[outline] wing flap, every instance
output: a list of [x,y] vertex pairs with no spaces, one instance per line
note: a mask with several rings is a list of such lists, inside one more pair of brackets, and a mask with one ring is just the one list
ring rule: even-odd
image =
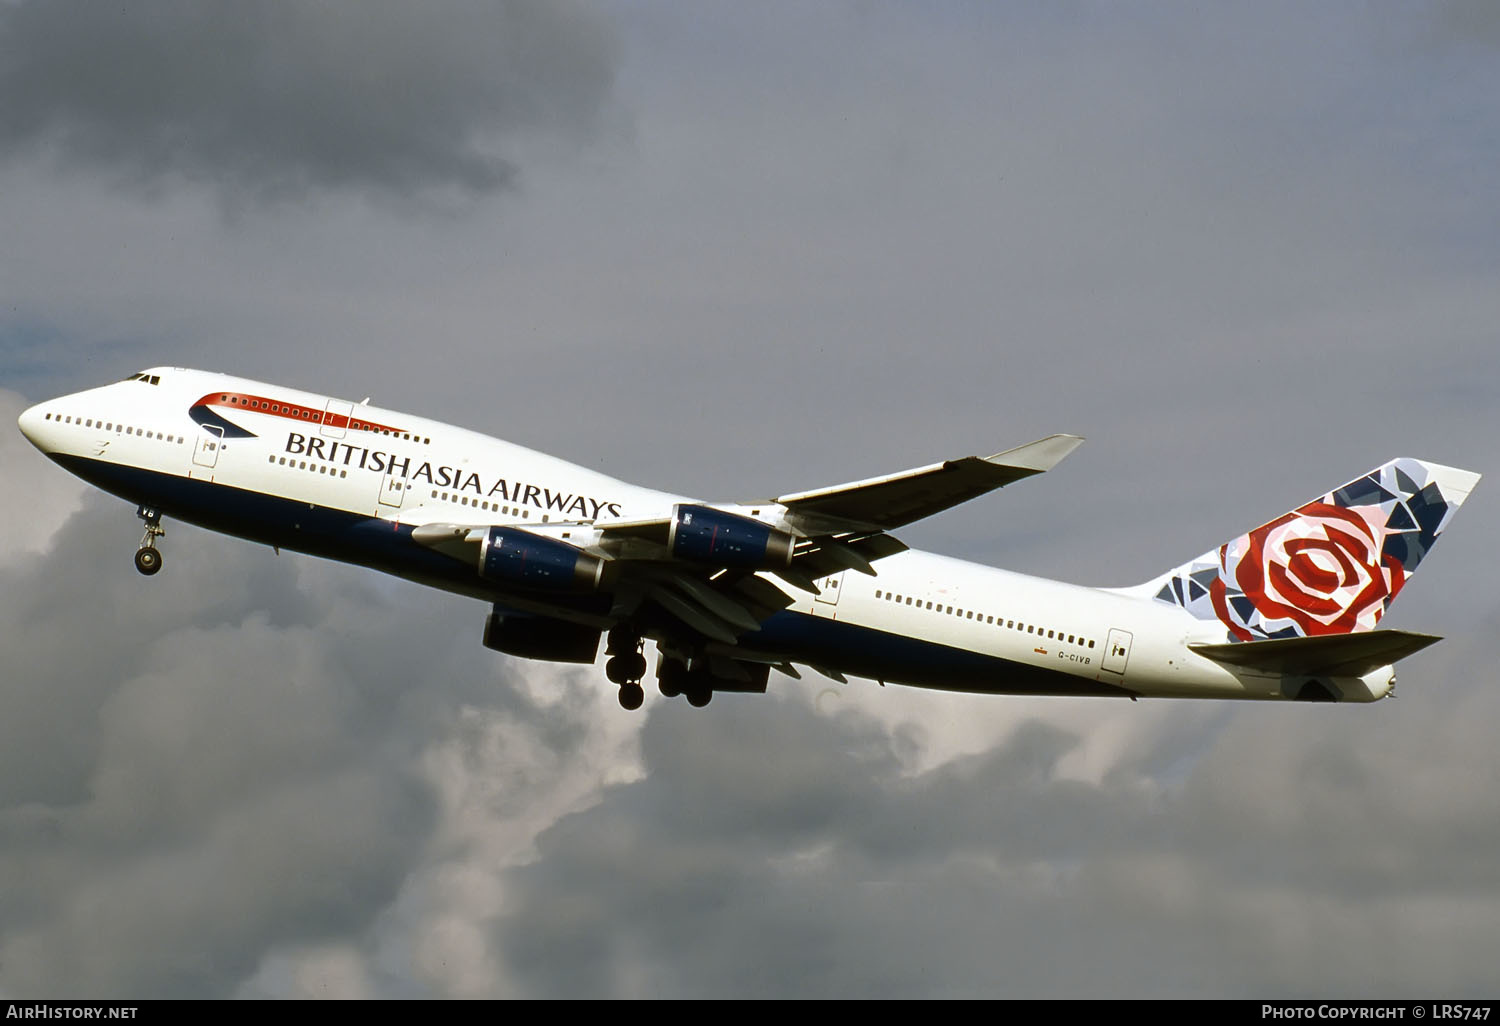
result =
[[1361,676],[1415,653],[1443,639],[1437,636],[1397,630],[1376,630],[1362,633],[1259,640],[1219,644],[1190,643],[1188,647],[1193,651],[1218,662],[1278,673],[1338,676]]

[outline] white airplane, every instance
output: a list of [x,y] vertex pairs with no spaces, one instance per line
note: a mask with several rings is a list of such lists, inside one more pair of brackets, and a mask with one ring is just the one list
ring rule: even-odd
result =
[[717,692],[764,692],[772,667],[796,677],[798,663],[842,682],[848,675],[920,687],[995,694],[1300,700],[1371,702],[1392,692],[1395,661],[1440,639],[1375,626],[1480,477],[1477,473],[1399,458],[1138,587],[1112,589],[1077,586],[910,550],[888,532],[1056,465],[1083,441],[1062,433],[986,458],[961,458],[881,477],[749,503],[707,503],[637,486],[462,428],[369,405],[214,373],[163,367],[33,406],[18,419],[26,438],[66,470],[133,503],[146,528],[135,566],[148,576],[160,571],[163,515],[262,543],[370,567],[492,603],[482,639],[489,648],[528,658],[591,664],[606,639],[606,673],[628,710],[643,703],[644,641],[655,642],[659,691],[702,706]]

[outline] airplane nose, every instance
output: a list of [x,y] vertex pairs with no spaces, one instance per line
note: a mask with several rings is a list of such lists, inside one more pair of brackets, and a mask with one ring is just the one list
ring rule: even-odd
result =
[[46,452],[45,437],[46,411],[39,405],[27,409],[21,413],[18,419],[18,424],[23,435],[37,448]]

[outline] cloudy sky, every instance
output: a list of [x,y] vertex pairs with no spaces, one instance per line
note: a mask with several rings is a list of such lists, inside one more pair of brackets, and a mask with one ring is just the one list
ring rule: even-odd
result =
[[[910,544],[1085,584],[1142,581],[1395,455],[1500,471],[1500,15],[1482,0],[1322,5],[883,3],[134,3],[0,1],[0,414],[161,363],[231,371],[454,420],[642,483],[711,498],[755,499],[1073,431],[1091,441],[1057,470],[902,532]],[[168,571],[146,582],[130,566],[140,527],[126,504],[78,486],[11,431],[0,431],[12,532],[0,568],[0,996],[43,996],[1493,996],[1500,931],[1500,703],[1494,685],[1500,504],[1484,481],[1386,623],[1449,637],[1404,664],[1397,700],[1346,708],[969,697],[775,676],[768,697],[724,696],[702,711],[656,697],[625,714],[599,671],[511,661],[479,646],[483,606],[367,573],[167,524]]]

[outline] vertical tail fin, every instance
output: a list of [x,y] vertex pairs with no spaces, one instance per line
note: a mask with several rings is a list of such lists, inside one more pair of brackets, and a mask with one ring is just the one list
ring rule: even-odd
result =
[[1241,641],[1343,634],[1373,630],[1479,479],[1476,473],[1411,459],[1396,459],[1341,487],[1223,545],[1141,587],[1156,600],[1181,606],[1201,620],[1222,622],[1233,639]]

